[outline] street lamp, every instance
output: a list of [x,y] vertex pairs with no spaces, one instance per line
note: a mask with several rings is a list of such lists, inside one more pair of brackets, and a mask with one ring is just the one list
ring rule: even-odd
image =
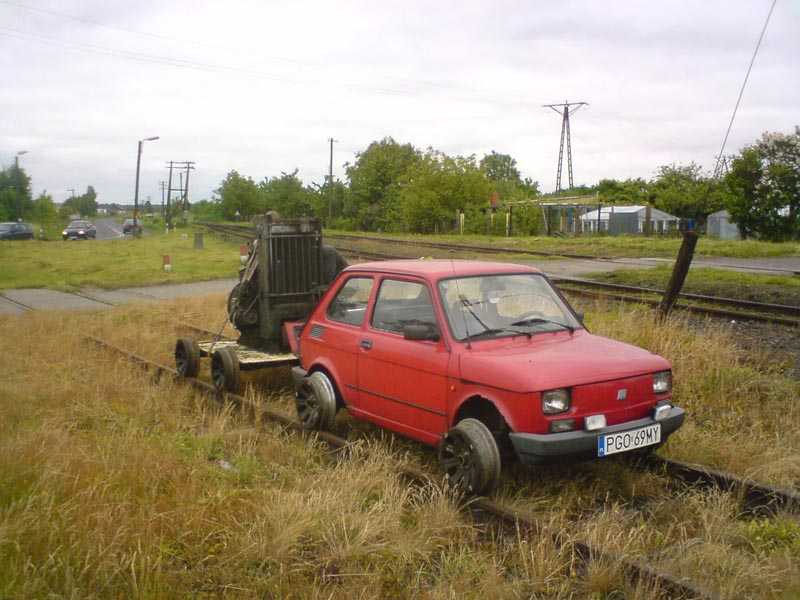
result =
[[22,203],[21,178],[19,168],[19,156],[29,153],[27,150],[17,151],[15,158],[16,195],[17,203],[17,217],[18,221],[22,221]]
[[139,178],[140,170],[140,164],[142,152],[142,145],[144,141],[154,141],[159,139],[159,136],[148,137],[138,141],[137,161],[136,172],[134,207],[133,220],[133,230],[135,236],[138,229],[137,225],[138,209]]

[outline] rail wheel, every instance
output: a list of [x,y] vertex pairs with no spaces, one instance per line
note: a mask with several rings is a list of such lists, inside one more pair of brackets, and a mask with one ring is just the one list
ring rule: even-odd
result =
[[240,387],[240,370],[238,358],[234,350],[226,347],[214,349],[211,362],[211,373],[213,384],[218,391],[226,391],[236,393]]
[[196,377],[199,371],[200,351],[199,347],[193,339],[189,338],[179,338],[176,343],[174,354],[176,369],[180,377]]
[[306,380],[296,396],[296,406],[299,419],[303,427],[308,430],[318,430],[329,431],[333,429],[337,408],[336,395],[330,379],[323,373],[318,371],[311,374]]
[[467,418],[462,420],[446,434],[439,448],[439,459],[447,479],[452,486],[466,494],[475,495],[489,494],[498,485],[501,468],[501,460],[497,443],[488,428],[478,419]]

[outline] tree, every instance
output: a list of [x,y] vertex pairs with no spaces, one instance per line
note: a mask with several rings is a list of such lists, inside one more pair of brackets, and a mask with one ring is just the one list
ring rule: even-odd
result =
[[81,217],[90,217],[97,214],[97,204],[96,199],[97,195],[93,186],[89,185],[86,192],[79,196],[72,197],[64,202],[60,210],[61,216],[67,218],[73,214],[77,214]]
[[313,216],[321,213],[321,200],[318,192],[303,185],[302,181],[297,176],[298,170],[296,169],[291,173],[282,172],[281,177],[266,178],[258,185],[259,197],[259,204],[264,213],[269,210],[275,210],[283,217]]
[[429,148],[425,155],[406,171],[399,182],[398,204],[389,208],[388,220],[395,226],[402,224],[410,231],[420,233],[430,233],[450,227],[460,210],[473,214],[488,208],[493,185],[480,168],[474,156],[463,157],[459,156],[452,157]]
[[520,185],[521,181],[520,173],[516,167],[516,160],[509,155],[498,153],[492,150],[490,154],[484,156],[479,165],[481,170],[485,173],[487,178],[494,182],[508,182]]
[[214,192],[222,206],[222,211],[225,218],[231,220],[238,216],[246,220],[259,211],[259,192],[258,187],[252,179],[242,177],[237,171],[231,170],[218,189]]
[[764,239],[776,241],[800,238],[800,128],[796,127],[794,134],[765,133],[754,145],[744,148],[738,157],[734,158],[723,183],[725,203],[733,221],[738,225],[743,238],[755,234]]
[[613,203],[638,205],[645,204],[650,201],[649,194],[649,185],[644,179],[638,178],[636,179],[628,179],[623,181],[612,179],[604,179],[599,182],[597,186],[597,191],[600,201],[605,204]]
[[16,164],[4,169],[0,169],[0,217],[4,220],[15,220],[18,215],[18,206],[21,206],[23,215],[28,214],[32,204],[30,178],[22,167],[17,168]]
[[55,205],[51,196],[44,191],[32,202],[31,219],[43,227],[45,227],[55,221],[58,215]]
[[389,136],[379,141],[373,142],[362,152],[357,154],[355,163],[345,165],[350,189],[348,203],[344,208],[344,215],[353,217],[360,228],[367,230],[385,228],[388,224],[384,217],[392,204],[396,203],[398,190],[398,182],[410,167],[420,160],[421,153],[409,144],[399,144]]
[[693,219],[703,223],[708,215],[722,208],[723,202],[717,181],[704,173],[700,166],[692,162],[687,165],[667,165],[660,167],[656,176],[649,186],[650,198],[658,209],[682,218]]

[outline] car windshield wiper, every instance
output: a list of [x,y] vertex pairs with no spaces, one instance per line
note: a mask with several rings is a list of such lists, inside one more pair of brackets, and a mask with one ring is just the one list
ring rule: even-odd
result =
[[574,333],[575,327],[556,321],[540,317],[530,317],[511,323],[511,326],[521,326],[533,324],[543,323],[554,324],[559,326],[571,332],[569,333]]
[[471,340],[482,337],[486,335],[490,335],[502,333],[509,333],[515,335],[524,335],[530,339],[532,335],[529,331],[505,328],[488,328],[481,331],[469,335],[462,339],[467,340]]

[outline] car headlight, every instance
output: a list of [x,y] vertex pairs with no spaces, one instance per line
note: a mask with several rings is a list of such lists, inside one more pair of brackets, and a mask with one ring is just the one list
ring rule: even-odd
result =
[[62,235],[67,235],[67,231],[65,230],[63,230],[62,233]]
[[542,409],[545,414],[555,414],[567,411],[570,407],[570,390],[566,388],[547,391],[542,393]]
[[79,230],[78,233],[80,235],[82,235],[86,232],[83,230]]
[[672,383],[671,371],[662,371],[654,374],[653,379],[653,392],[657,394],[663,394],[671,391]]

